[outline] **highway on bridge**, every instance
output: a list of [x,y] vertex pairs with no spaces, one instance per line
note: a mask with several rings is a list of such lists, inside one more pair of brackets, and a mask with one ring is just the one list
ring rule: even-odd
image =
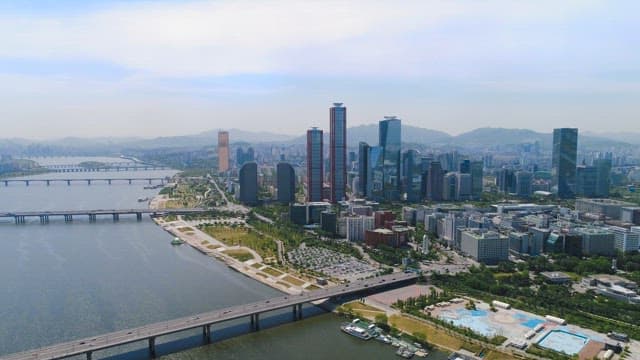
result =
[[254,329],[258,330],[259,314],[292,306],[296,315],[301,319],[301,304],[350,294],[367,290],[373,290],[418,279],[417,275],[412,273],[402,273],[382,276],[333,287],[295,295],[287,295],[247,304],[240,305],[167,321],[155,323],[139,327],[54,345],[0,357],[0,360],[54,360],[84,354],[90,359],[93,352],[134,342],[148,340],[150,358],[155,357],[155,341],[157,337],[183,331],[202,327],[204,336],[210,341],[210,326],[217,323],[244,317],[251,316],[251,323],[255,325]]

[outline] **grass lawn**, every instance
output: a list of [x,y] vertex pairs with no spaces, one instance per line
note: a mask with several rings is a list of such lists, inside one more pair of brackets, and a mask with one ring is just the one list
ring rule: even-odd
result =
[[256,269],[259,269],[264,265],[260,263],[255,263],[250,266]]
[[283,275],[283,273],[273,268],[269,267],[266,268],[262,270],[262,271],[266,273],[275,277],[279,277],[279,276]]
[[279,281],[276,283],[287,288],[289,288],[291,285],[290,284]]
[[371,312],[384,313],[384,311],[380,309],[357,301],[356,302],[352,302],[344,304],[343,307],[350,309],[354,311],[366,311]]
[[220,247],[220,245],[216,245],[210,244],[212,245],[205,246],[209,249],[216,249]]
[[297,286],[301,286],[304,285],[305,282],[302,281],[289,275],[288,275],[281,280],[283,280],[287,282]]
[[312,291],[321,289],[321,288],[313,284],[312,284],[308,286],[304,289],[310,290]]
[[243,262],[245,261],[254,259],[253,255],[249,252],[245,250],[240,249],[236,250],[232,250],[228,250],[224,252],[225,254],[230,256],[238,260]]
[[274,241],[255,232],[250,229],[242,228],[235,228],[219,226],[203,226],[201,230],[227,245],[232,246],[240,245],[248,247],[256,251],[264,258],[273,257],[277,257],[277,246]]
[[193,232],[194,230],[193,228],[186,226],[182,227],[177,228],[178,231],[185,232],[189,231]]

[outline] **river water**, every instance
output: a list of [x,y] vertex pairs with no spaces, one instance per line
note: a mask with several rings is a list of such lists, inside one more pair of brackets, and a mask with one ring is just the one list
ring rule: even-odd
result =
[[[106,216],[93,223],[82,217],[74,217],[73,224],[52,218],[50,224],[42,225],[35,219],[19,226],[8,220],[0,223],[0,239],[2,246],[0,253],[0,356],[33,348],[161,321],[277,296],[279,292],[229,269],[222,263],[205,256],[186,245],[176,247],[169,244],[171,236],[147,218],[140,222],[133,217],[121,216],[119,223]],[[158,338],[158,353],[172,359],[328,359],[397,359],[392,347],[373,341],[365,342],[343,334],[339,330],[340,318],[313,307],[306,307],[304,321],[292,323],[290,310],[265,314],[261,318],[262,331],[248,334],[248,320],[213,326],[214,343],[203,347],[200,330]],[[121,181],[114,184],[73,182],[70,187],[65,183],[31,183],[28,187],[21,183],[11,183],[7,188],[0,182],[0,211],[129,208],[146,207],[146,203],[138,203],[137,198],[151,197],[159,191],[143,189],[145,182],[135,182],[131,185]],[[28,178],[115,178],[160,177],[173,175],[175,171],[133,171],[42,174]],[[110,357],[129,360],[146,358],[146,343],[137,343],[124,347],[95,353],[93,358]],[[95,159],[66,159],[60,163],[67,164]],[[444,354],[434,352],[429,359],[445,359]],[[48,160],[49,165],[60,160]]]

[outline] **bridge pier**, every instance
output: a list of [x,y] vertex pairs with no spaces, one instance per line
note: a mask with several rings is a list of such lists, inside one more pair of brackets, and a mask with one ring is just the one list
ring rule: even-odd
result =
[[24,224],[25,222],[25,216],[19,215],[17,216],[15,216],[15,223],[18,224]]
[[108,180],[108,185],[111,185],[112,183],[112,179],[108,179],[107,182]]
[[152,179],[148,179],[148,183],[151,184],[152,184]]
[[137,222],[138,221],[142,221],[142,213],[136,213]]
[[64,215],[64,218],[65,222],[72,222],[73,220],[73,215]]
[[87,185],[91,185],[91,180],[89,179],[85,180],[87,181]]
[[71,180],[68,180],[66,181],[68,186],[72,185],[71,184]]
[[89,221],[92,222],[96,222],[97,219],[95,218],[97,217],[96,214],[88,214],[89,216]]
[[148,343],[149,353],[149,357],[152,359],[156,358],[155,343],[155,337],[150,337]]
[[130,185],[132,184],[132,179],[128,179],[129,186]]
[[208,325],[204,325],[203,328],[203,339],[206,344],[212,343],[211,342],[211,326],[210,324]]
[[6,180],[4,181],[5,187],[7,187],[9,182]]
[[50,180],[46,180],[46,185],[49,186],[50,186]]
[[92,351],[88,351],[86,354],[86,359],[88,360],[92,360]]
[[40,217],[40,222],[41,224],[45,224],[49,223],[49,216],[47,215],[42,215],[38,216]]
[[303,316],[302,309],[302,304],[298,304],[297,307],[297,313],[298,319],[296,320],[302,320]]
[[28,187],[30,183],[29,180],[25,180],[26,187],[27,185]]
[[113,221],[115,222],[119,221],[119,214],[115,213],[111,215],[113,215]]
[[260,328],[259,323],[259,313],[256,313],[251,315],[251,330],[254,331],[259,331]]

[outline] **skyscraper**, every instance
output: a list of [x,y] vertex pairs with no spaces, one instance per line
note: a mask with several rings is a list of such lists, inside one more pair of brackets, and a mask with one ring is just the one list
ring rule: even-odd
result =
[[330,176],[331,202],[335,203],[345,199],[346,191],[346,180],[347,176],[346,169],[346,107],[341,103],[334,103],[330,110]]
[[406,194],[406,200],[409,202],[418,202],[422,201],[422,182],[421,159],[417,150],[410,149],[403,154],[403,189]]
[[256,162],[247,162],[240,168],[239,175],[240,190],[239,195],[239,201],[245,204],[252,205],[257,204],[258,200],[258,187],[257,164]]
[[428,201],[438,201],[442,200],[443,190],[443,178],[444,176],[440,161],[432,161],[429,165],[429,169],[427,177],[427,190],[426,190]]
[[226,131],[218,131],[218,142],[217,146],[218,162],[218,172],[225,172],[229,170],[229,133]]
[[532,194],[532,188],[533,174],[527,171],[519,171],[515,173],[516,192],[517,196],[522,197],[530,197]]
[[366,197],[371,200],[378,201],[384,200],[383,183],[383,176],[384,168],[383,148],[379,146],[369,146],[368,149],[367,161],[366,190]]
[[400,200],[400,175],[401,153],[401,121],[394,116],[385,116],[385,120],[379,121],[379,145],[383,150],[383,192],[384,200],[389,201],[396,201]]
[[359,179],[358,184],[358,192],[360,196],[366,196],[367,192],[367,179],[368,165],[369,145],[365,142],[359,142],[358,163],[358,175]]
[[472,196],[475,200],[481,198],[483,190],[483,161],[471,161],[470,166],[471,177],[472,185]]
[[611,168],[612,164],[611,159],[601,158],[603,159],[596,159],[594,162],[594,166],[597,170],[597,175],[596,190],[595,197],[609,197],[610,182]]
[[322,201],[323,177],[324,177],[323,168],[323,131],[314,126],[313,128],[307,131],[307,201],[312,202]]
[[291,164],[285,162],[281,162],[277,164],[277,201],[281,203],[291,203],[295,202],[295,187],[296,183],[295,176],[295,172]]
[[578,128],[561,128],[554,129],[553,136],[552,171],[552,178],[553,184],[556,188],[557,196],[561,198],[570,198],[575,196],[576,174]]

